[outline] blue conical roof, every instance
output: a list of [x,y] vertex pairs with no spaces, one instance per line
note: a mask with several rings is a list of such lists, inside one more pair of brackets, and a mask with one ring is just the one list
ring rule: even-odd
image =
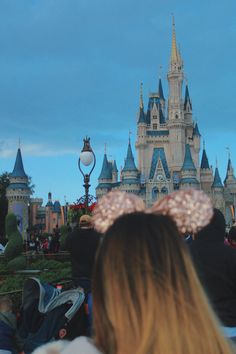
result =
[[123,171],[136,171],[137,169],[135,165],[134,159],[131,147],[130,141],[129,141],[127,153],[127,156],[125,160],[125,165],[123,169]]
[[24,170],[22,158],[21,151],[19,147],[17,153],[17,154],[13,171],[11,174],[11,177],[28,177],[25,172]]
[[192,170],[196,171],[196,169],[192,159],[191,152],[189,144],[186,144],[185,151],[185,155],[184,162],[182,168],[183,172],[185,170]]
[[160,118],[160,124],[164,124],[165,123],[165,119],[161,106],[159,102],[159,106]]
[[163,92],[162,83],[161,78],[159,78],[159,82],[158,93],[160,98],[164,100],[165,100]]
[[191,110],[192,108],[192,106],[189,94],[188,85],[186,85],[185,94],[184,108],[185,110],[188,102],[190,105]]
[[146,118],[143,107],[140,107],[139,116],[138,123],[146,123]]
[[107,155],[105,153],[104,156],[102,168],[99,178],[100,179],[112,179],[112,173],[109,163],[107,159]]
[[218,167],[216,167],[215,171],[214,180],[212,186],[212,188],[223,188],[223,185],[219,174]]
[[112,168],[113,173],[114,172],[118,172],[118,169],[116,164],[116,160],[114,160]]
[[201,162],[201,169],[209,169],[209,167],[210,169],[208,160],[205,149],[203,149],[202,157]]
[[193,136],[201,136],[200,132],[199,131],[198,124],[196,123],[194,128],[193,131]]

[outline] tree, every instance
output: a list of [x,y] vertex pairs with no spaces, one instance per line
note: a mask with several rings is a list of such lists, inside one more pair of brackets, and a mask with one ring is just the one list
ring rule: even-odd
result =
[[8,210],[8,202],[6,196],[6,190],[9,185],[10,182],[9,177],[9,173],[7,172],[5,172],[0,175],[0,238],[3,238],[5,234],[5,220]]

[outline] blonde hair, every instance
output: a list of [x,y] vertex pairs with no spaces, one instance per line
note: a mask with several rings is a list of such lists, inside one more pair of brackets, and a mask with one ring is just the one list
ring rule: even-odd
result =
[[93,297],[93,303],[95,342],[104,354],[168,354],[172,353],[179,354],[227,354],[233,351],[229,344],[220,332],[219,324],[214,315],[198,280],[185,244],[180,238],[176,226],[172,220],[167,216],[137,213],[120,217],[108,230],[98,253],[94,270]]

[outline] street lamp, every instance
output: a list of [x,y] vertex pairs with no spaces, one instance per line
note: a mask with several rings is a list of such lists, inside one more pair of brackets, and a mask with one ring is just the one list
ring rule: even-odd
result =
[[[78,164],[79,169],[83,176],[84,180],[85,196],[85,204],[86,210],[87,212],[89,201],[89,191],[90,183],[89,185],[90,180],[90,176],[92,172],[94,169],[96,162],[96,158],[90,144],[90,138],[86,137],[87,138],[83,139],[84,145],[79,157]],[[85,173],[82,169],[81,167],[81,163],[86,167],[92,165],[91,169],[90,169],[89,173]]]

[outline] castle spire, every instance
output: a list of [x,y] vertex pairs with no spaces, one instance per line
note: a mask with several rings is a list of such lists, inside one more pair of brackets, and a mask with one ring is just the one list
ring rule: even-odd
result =
[[163,92],[162,83],[161,78],[159,78],[158,93],[158,94],[160,98],[160,99],[165,100]]
[[223,186],[219,173],[218,167],[216,167],[215,170],[214,180],[212,186],[212,188],[223,188]]
[[129,138],[127,154],[125,161],[125,166],[124,164],[123,172],[126,171],[136,171],[137,169],[134,161],[134,157],[132,152],[130,140],[130,136]]
[[210,168],[209,165],[208,159],[205,148],[205,142],[204,140],[203,150],[201,162],[201,166],[199,167],[202,169],[208,169]]
[[178,61],[179,57],[177,47],[176,40],[175,23],[174,19],[174,15],[172,15],[172,41],[171,58],[171,63],[176,63]]
[[183,166],[182,167],[182,171],[189,170],[197,171],[196,170],[196,168],[193,161],[191,153],[190,146],[189,144],[186,144],[185,150],[185,154]]
[[141,81],[140,88],[140,105],[139,110],[138,123],[146,123],[146,119],[144,111],[143,98],[143,84]]
[[27,176],[24,170],[23,162],[22,159],[21,150],[22,149],[18,148],[17,154],[13,171],[11,174],[12,177],[26,177],[27,179]]
[[144,108],[143,101],[143,84],[141,81],[140,88],[140,110]]

